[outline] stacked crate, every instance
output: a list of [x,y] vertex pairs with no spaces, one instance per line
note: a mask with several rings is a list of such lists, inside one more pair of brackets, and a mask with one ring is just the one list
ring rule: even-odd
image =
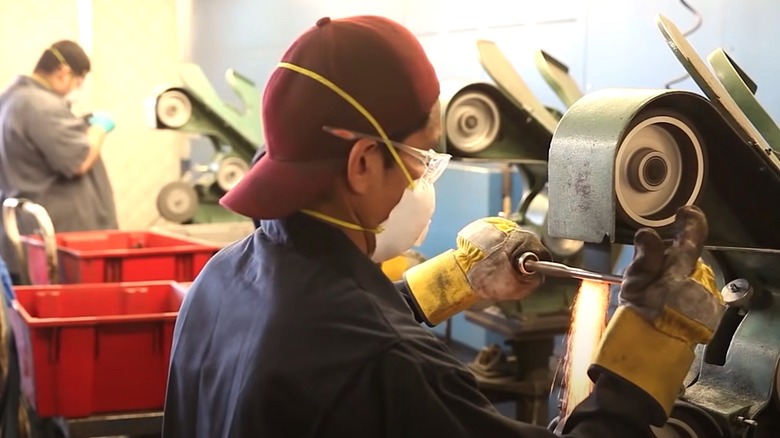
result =
[[57,255],[47,254],[47,246],[40,236],[22,236],[32,285],[17,287],[10,316],[19,355],[23,393],[41,417],[57,416],[77,418],[100,414],[158,410],[163,407],[174,323],[184,295],[181,283],[192,282],[210,258],[221,246],[149,231],[97,231],[55,234]]

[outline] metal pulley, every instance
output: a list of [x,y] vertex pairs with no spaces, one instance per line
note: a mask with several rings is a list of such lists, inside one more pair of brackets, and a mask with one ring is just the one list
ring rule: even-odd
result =
[[237,185],[244,176],[249,170],[249,166],[243,159],[233,156],[228,156],[219,161],[215,177],[216,183],[219,188],[224,191],[227,192]]
[[446,136],[452,146],[465,153],[477,153],[483,151],[493,144],[500,132],[501,120],[499,109],[494,100],[485,93],[478,91],[468,91],[457,96],[450,102],[445,125]]
[[[558,126],[550,148],[548,169],[550,206],[548,216],[550,236],[602,243],[606,235],[613,243],[622,230],[645,227],[662,228],[672,224],[678,208],[698,202],[705,188],[710,165],[708,149],[715,137],[709,130],[706,137],[700,131],[702,119],[715,109],[702,97],[687,91],[639,89],[604,89],[585,95],[568,110]],[[630,240],[633,231],[621,237]]]
[[159,122],[169,128],[175,129],[183,126],[190,121],[193,112],[191,99],[183,92],[176,89],[172,89],[162,93],[157,100],[155,111]]
[[440,99],[442,105],[443,149],[459,160],[482,160],[510,162],[528,167],[533,167],[534,178],[546,181],[546,165],[550,141],[559,118],[537,98],[496,43],[479,39],[476,43],[480,64],[493,82],[467,81],[452,79],[442,81]]
[[185,223],[192,220],[197,212],[199,202],[197,193],[191,185],[182,181],[176,181],[167,184],[161,189],[157,197],[157,207],[158,211],[163,218],[169,221],[177,223]]
[[615,163],[615,189],[618,206],[626,218],[640,227],[660,227],[672,224],[678,207],[693,204],[700,194],[705,178],[705,153],[699,136],[692,125],[686,118],[672,110],[660,112],[649,111],[640,115],[618,145]]

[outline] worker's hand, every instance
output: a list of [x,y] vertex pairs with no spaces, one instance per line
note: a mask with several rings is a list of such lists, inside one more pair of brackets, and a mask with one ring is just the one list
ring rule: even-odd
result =
[[[708,342],[725,309],[721,295],[715,286],[713,271],[699,259],[708,231],[706,218],[699,208],[691,206],[680,209],[676,217],[677,236],[672,247],[667,249],[657,233],[649,229],[639,230],[635,236],[635,257],[627,269],[619,296],[619,305],[631,308],[659,329],[673,332],[694,344]],[[686,332],[678,333],[683,328]],[[674,325],[669,327],[666,323]]]
[[104,112],[93,112],[88,118],[88,123],[92,126],[96,126],[101,128],[104,132],[109,133],[114,129],[116,125],[114,120],[108,113]]
[[457,235],[457,249],[453,252],[459,266],[465,273],[473,293],[484,299],[499,301],[504,300],[520,300],[526,297],[544,281],[542,274],[522,275],[517,267],[519,258],[523,253],[531,252],[537,255],[540,260],[551,261],[551,256],[536,235],[519,227],[515,222],[502,218],[492,217],[475,221],[463,228]]
[[700,257],[708,232],[707,222],[703,212],[694,206],[680,208],[676,217],[677,234],[673,245],[667,248],[655,230],[641,229],[635,234],[635,256],[626,271],[619,296],[619,306],[606,331],[592,371],[592,376],[605,369],[630,381],[652,396],[668,416],[677,397],[680,393],[683,381],[693,361],[695,345],[709,342],[725,310],[722,298],[716,287],[712,270],[701,261]]
[[458,233],[456,249],[448,251],[408,270],[404,276],[413,298],[428,324],[435,325],[470,306],[480,299],[494,300],[519,300],[525,298],[543,282],[541,274],[522,275],[516,267],[519,256],[525,252],[533,252],[542,260],[551,260],[550,253],[533,233],[523,230],[515,222],[502,218],[492,217],[478,220],[466,226]]

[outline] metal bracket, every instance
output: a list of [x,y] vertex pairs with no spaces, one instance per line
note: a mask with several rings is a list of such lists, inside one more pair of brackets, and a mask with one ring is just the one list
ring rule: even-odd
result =
[[737,415],[752,420],[760,415],[770,402],[774,393],[779,389],[777,377],[780,358],[780,333],[768,328],[780,326],[780,292],[774,290],[770,307],[750,310],[736,329],[723,366],[708,364],[702,361],[697,381],[686,390],[682,399],[727,420],[732,429],[743,429],[745,425],[737,421]]
[[2,209],[3,219],[6,235],[14,248],[19,263],[21,280],[23,284],[31,284],[33,279],[30,272],[24,238],[20,235],[18,211],[21,210],[29,214],[36,220],[47,260],[47,271],[49,283],[57,283],[59,278],[57,248],[54,226],[46,210],[40,205],[26,199],[18,198],[8,198],[3,201]]
[[571,76],[567,66],[549,54],[542,50],[538,50],[535,55],[535,59],[537,68],[547,83],[561,100],[567,108],[571,107],[574,103],[582,97],[583,93],[576,82]]
[[780,146],[780,128],[757,100],[754,93],[757,89],[756,85],[746,74],[729,56],[723,49],[719,47],[708,56],[708,61],[712,67],[719,81],[745,115],[755,127],[771,148],[776,152]]

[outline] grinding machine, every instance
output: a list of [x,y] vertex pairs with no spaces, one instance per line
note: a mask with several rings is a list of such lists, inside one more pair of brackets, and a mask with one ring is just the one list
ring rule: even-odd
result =
[[668,424],[655,432],[660,438],[759,438],[780,436],[780,410],[778,366],[780,354],[780,210],[773,205],[780,197],[780,162],[775,148],[780,148],[780,129],[756,100],[756,85],[723,49],[716,49],[704,62],[672,22],[659,15],[656,22],[668,46],[704,94],[672,89],[606,89],[590,93],[576,101],[561,119],[550,146],[548,233],[554,237],[586,241],[631,244],[634,232],[641,227],[653,227],[665,238],[671,238],[675,212],[680,206],[696,204],[709,218],[710,232],[703,258],[714,269],[727,309],[711,343],[696,349],[696,357]]
[[[560,111],[546,106],[536,97],[498,46],[493,41],[479,40],[477,44],[480,63],[492,81],[442,80],[442,115],[443,137],[440,151],[452,154],[453,160],[471,163],[500,163],[505,165],[504,203],[503,214],[539,236],[557,261],[598,270],[611,270],[612,262],[609,246],[587,245],[579,239],[555,238],[547,233],[548,225],[547,162],[550,143],[561,115]],[[574,279],[548,278],[541,290],[523,301],[482,303],[465,312],[465,319],[501,336],[509,346],[510,352],[498,345],[490,345],[481,350],[470,366],[485,393],[495,402],[514,401],[517,407],[516,419],[537,424],[546,424],[549,420],[549,397],[557,364],[556,348],[569,329],[571,305],[580,283]],[[576,101],[582,94],[568,73],[566,66],[541,50],[537,56],[537,66],[567,106]],[[523,193],[517,206],[511,205],[511,178],[515,170],[523,179]]]
[[198,65],[186,63],[180,69],[181,86],[162,86],[148,102],[148,114],[151,126],[156,129],[174,130],[208,138],[213,146],[213,153],[209,163],[196,165],[184,172],[181,178],[164,186],[158,195],[157,202],[158,211],[164,219],[178,224],[191,223],[234,221],[240,218],[217,205],[219,198],[238,183],[247,171],[254,156],[262,149],[263,139],[261,118],[259,114],[261,93],[254,83],[231,69],[226,71],[225,78],[228,84],[241,100],[242,109],[223,101]]

